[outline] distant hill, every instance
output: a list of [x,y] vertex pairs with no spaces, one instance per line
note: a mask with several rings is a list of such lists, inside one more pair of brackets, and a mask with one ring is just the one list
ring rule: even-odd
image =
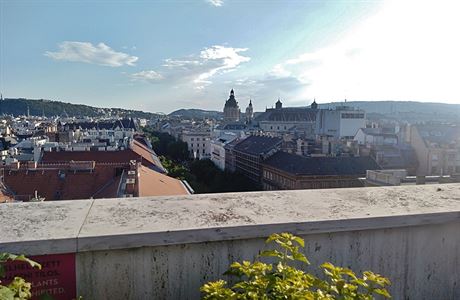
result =
[[128,117],[145,118],[149,119],[159,116],[156,114],[147,112],[117,108],[99,108],[86,105],[61,102],[41,99],[35,100],[36,99],[14,98],[6,98],[2,101],[0,101],[0,115],[4,114],[17,116],[24,115],[29,111],[30,115],[36,116],[40,116],[44,115],[48,117],[65,115],[66,114],[71,117],[81,117],[86,116],[90,117],[105,116],[113,116]]
[[348,101],[346,102],[335,102],[318,105],[321,108],[331,108],[344,105],[359,108],[366,111],[369,119],[391,119],[401,121],[415,122],[428,121],[439,121],[460,122],[460,104],[432,103],[427,102],[405,101]]
[[218,111],[211,111],[199,109],[179,109],[168,114],[168,116],[172,116],[184,118],[189,119],[203,119],[208,118],[215,119],[219,119],[223,117],[223,113]]

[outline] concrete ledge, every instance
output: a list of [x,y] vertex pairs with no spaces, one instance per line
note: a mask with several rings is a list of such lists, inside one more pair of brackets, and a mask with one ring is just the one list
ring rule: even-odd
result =
[[391,228],[455,222],[460,220],[460,183],[439,185],[313,190],[218,194],[146,198],[82,200],[35,203],[17,203],[0,205],[0,216],[2,223],[0,231],[1,250],[31,255],[131,248],[217,241],[263,238],[274,232],[290,231],[300,235]]
[[184,230],[113,235],[86,237],[78,237],[77,242],[77,252],[104,250],[124,249],[142,247],[151,247],[169,245],[185,244],[209,242],[232,240],[238,240],[258,238],[264,238],[275,232],[291,232],[297,235],[305,235],[325,233],[393,228],[434,224],[440,224],[458,221],[460,220],[460,211],[452,212],[398,216],[379,217],[308,222],[252,225]]

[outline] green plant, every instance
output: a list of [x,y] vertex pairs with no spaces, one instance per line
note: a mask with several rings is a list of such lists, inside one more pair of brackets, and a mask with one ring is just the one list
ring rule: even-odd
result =
[[[15,277],[8,285],[2,285],[0,280],[0,300],[21,300],[30,299],[32,295],[30,291],[31,287],[30,283],[19,277]],[[28,263],[32,267],[36,267],[41,269],[41,265],[34,261],[29,259],[23,255],[16,255],[8,253],[0,253],[0,278],[3,278],[5,275],[5,269],[4,264],[8,261],[22,261]]]
[[205,300],[229,299],[288,299],[329,300],[333,299],[352,300],[367,300],[374,299],[379,295],[384,298],[392,298],[385,287],[391,283],[388,279],[369,271],[363,272],[362,277],[357,276],[352,270],[336,266],[327,262],[320,266],[324,274],[324,280],[320,278],[289,265],[289,263],[296,261],[305,264],[310,264],[307,258],[299,250],[304,247],[304,240],[289,233],[272,234],[265,242],[279,245],[274,249],[262,251],[258,257],[270,257],[276,261],[272,264],[265,263],[258,260],[254,262],[245,261],[232,263],[228,271],[224,274],[236,277],[236,283],[229,287],[228,283],[223,280],[207,283],[201,287]]

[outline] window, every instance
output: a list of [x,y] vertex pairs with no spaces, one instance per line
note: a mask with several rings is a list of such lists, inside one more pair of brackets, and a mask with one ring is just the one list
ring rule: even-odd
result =
[[194,138],[191,138],[191,141],[194,141]]
[[205,147],[205,144],[203,142],[203,147]]

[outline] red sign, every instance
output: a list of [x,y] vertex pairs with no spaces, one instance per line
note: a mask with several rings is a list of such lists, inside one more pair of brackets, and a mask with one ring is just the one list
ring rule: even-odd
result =
[[37,268],[32,268],[28,263],[16,261],[5,264],[6,276],[1,282],[8,283],[15,277],[21,277],[32,284],[32,300],[48,299],[59,300],[70,300],[76,298],[76,284],[75,255],[73,252],[68,254],[59,254],[35,256],[27,256],[32,260],[38,262],[42,266],[41,270]]

